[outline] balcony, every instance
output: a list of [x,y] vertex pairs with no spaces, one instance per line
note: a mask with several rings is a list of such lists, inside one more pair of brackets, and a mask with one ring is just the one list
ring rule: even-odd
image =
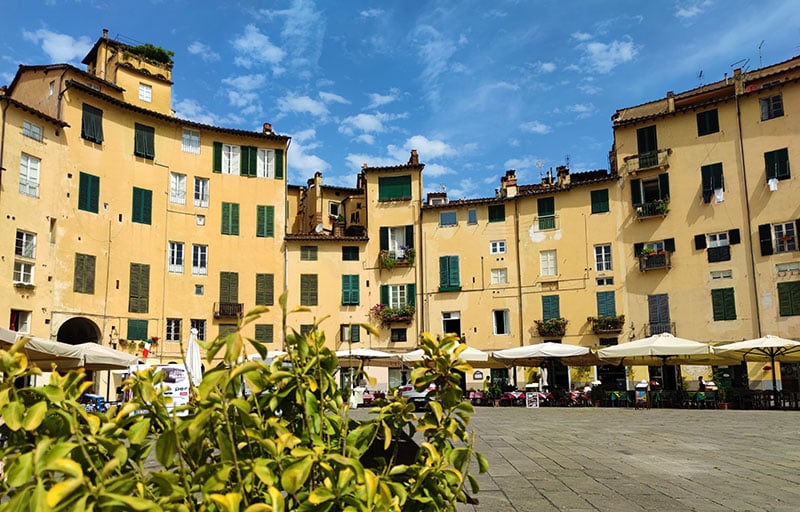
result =
[[243,303],[219,302],[214,304],[214,318],[236,318],[242,315],[243,311]]
[[396,307],[391,307],[385,304],[380,303],[373,306],[370,310],[371,316],[377,320],[383,327],[387,327],[393,324],[399,323],[406,324],[410,324],[413,320],[415,312],[415,307],[409,304]]
[[666,216],[669,212],[669,199],[660,199],[639,205],[635,205],[637,219],[640,220],[647,218],[660,217]]
[[587,320],[592,323],[592,329],[595,334],[619,334],[624,327],[625,319],[625,315],[620,315],[618,316],[607,316],[589,317]]
[[415,259],[415,251],[413,247],[396,250],[382,250],[379,254],[379,262],[380,268],[392,269],[397,266],[413,266]]
[[638,256],[639,260],[639,268],[642,273],[650,270],[663,269],[667,269],[671,268],[671,253],[667,251],[648,252],[644,251]]
[[564,337],[566,330],[566,325],[568,324],[568,320],[564,318],[551,318],[547,320],[535,320],[534,322],[539,336],[544,337]]
[[644,325],[645,336],[650,336],[658,334],[667,333],[674,335],[676,335],[675,322],[657,322],[655,323],[649,323]]
[[626,169],[629,174],[636,174],[639,172],[656,169],[663,170],[669,168],[669,157],[672,151],[671,149],[663,149],[661,150],[653,151],[646,153],[631,156],[624,158]]

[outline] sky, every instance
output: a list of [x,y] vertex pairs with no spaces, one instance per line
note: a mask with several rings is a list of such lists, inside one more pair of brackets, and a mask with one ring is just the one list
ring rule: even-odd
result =
[[293,137],[287,158],[290,184],[302,185],[319,170],[326,185],[354,187],[362,165],[389,166],[407,163],[411,149],[418,149],[426,192],[446,190],[450,199],[492,197],[506,171],[515,168],[520,184],[538,183],[548,170],[567,163],[573,173],[608,168],[608,154],[613,142],[611,116],[618,109],[662,98],[670,91],[681,92],[731,76],[734,68],[755,69],[800,55],[800,8],[795,0],[575,0],[566,3],[552,0],[437,1],[189,0],[15,0],[3,8],[4,35],[0,40],[0,84],[10,84],[19,65],[70,63],[84,70],[81,60],[106,28],[110,37],[131,44],[151,43],[174,52],[172,101],[177,117],[217,126],[257,131],[268,121],[277,133]]

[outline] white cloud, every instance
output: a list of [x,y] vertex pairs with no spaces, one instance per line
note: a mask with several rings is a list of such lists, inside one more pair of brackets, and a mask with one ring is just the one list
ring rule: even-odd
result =
[[53,62],[68,62],[83,58],[91,49],[93,45],[92,41],[88,37],[84,36],[76,39],[69,35],[56,33],[46,29],[40,29],[32,32],[23,30],[22,34],[24,39],[40,46]]
[[441,176],[450,175],[454,175],[458,174],[456,170],[441,164],[431,163],[425,163],[424,174],[426,178],[433,178]]
[[521,124],[519,128],[525,131],[542,135],[550,132],[551,130],[550,126],[547,125],[538,121],[530,121]]
[[307,96],[297,96],[292,94],[288,94],[278,100],[278,109],[282,115],[289,113],[307,113],[319,117],[326,116],[329,112],[325,104],[320,101],[315,100]]
[[590,95],[594,95],[598,94],[602,92],[602,88],[593,84],[588,83],[586,84],[582,84],[578,86],[578,89],[585,93]]
[[220,55],[212,50],[209,46],[203,43],[198,41],[193,41],[187,48],[188,52],[193,55],[198,55],[204,61],[209,63],[212,62],[216,62],[221,59]]
[[372,93],[368,95],[370,103],[367,108],[376,108],[393,102],[397,100],[400,92],[396,89],[391,89],[387,95],[383,95],[376,93]]
[[330,168],[330,164],[318,156],[313,153],[320,146],[316,141],[316,131],[312,128],[293,133],[288,158],[290,173],[289,181],[303,183],[315,172],[320,171],[324,171]]
[[[513,169],[519,171],[537,169],[532,172],[539,172],[540,168],[543,169],[544,163],[542,159],[530,155],[526,155],[518,158],[513,158],[506,161],[503,164],[506,169]],[[518,180],[520,177],[520,173],[517,173]]]
[[245,27],[245,31],[232,42],[234,49],[241,53],[234,60],[235,64],[249,69],[254,64],[269,64],[276,65],[280,63],[285,56],[285,52],[279,47],[275,45],[270,41],[269,37],[261,33],[255,25],[250,24]]
[[263,74],[253,74],[249,75],[241,75],[222,79],[223,83],[241,91],[252,91],[263,86],[266,80],[266,76]]
[[581,42],[586,41],[592,38],[593,37],[589,34],[584,32],[573,32],[571,35],[572,38],[576,40]]
[[199,103],[195,100],[189,99],[183,99],[174,104],[176,115],[179,118],[193,121],[204,124],[217,126],[219,121],[215,115],[208,111]]
[[361,169],[362,165],[366,163],[369,167],[374,167],[395,166],[404,163],[408,161],[408,155],[404,160],[398,161],[395,157],[389,156],[380,156],[355,153],[351,153],[346,155],[345,159],[351,167]]
[[371,18],[375,18],[379,17],[383,15],[385,11],[381,9],[374,8],[360,11],[359,15],[363,18],[369,19]]
[[430,161],[440,157],[452,156],[458,154],[457,150],[445,142],[440,140],[433,140],[421,135],[414,135],[405,142],[402,148],[398,148],[394,146],[389,146],[390,152],[396,155],[399,159],[406,158],[403,162],[407,161],[407,159],[412,149],[417,149],[421,162],[423,158]]
[[355,140],[369,145],[373,145],[375,142],[375,137],[369,134],[364,134],[357,136]]
[[357,131],[368,133],[377,133],[386,131],[384,123],[391,120],[391,116],[383,113],[369,114],[361,113],[356,115],[345,118],[341,123],[338,131],[347,135],[352,135]]
[[595,113],[596,109],[593,104],[589,103],[590,104],[575,104],[567,106],[566,109],[568,111],[576,114],[579,119],[590,117],[591,115]]
[[590,42],[583,45],[584,56],[584,60],[592,70],[601,73],[608,73],[619,65],[632,60],[638,53],[639,48],[634,44],[632,40],[628,39],[623,41],[615,40],[607,44],[599,42]]
[[229,104],[240,109],[251,109],[258,100],[259,95],[255,92],[249,92],[237,90],[229,90],[227,94],[228,96]]
[[350,101],[339,95],[332,93],[324,92],[320,92],[319,97],[326,103],[350,104]]
[[537,62],[536,66],[541,73],[551,73],[555,71],[556,69],[556,64],[552,62]]
[[702,13],[714,3],[710,0],[694,0],[696,1],[684,2],[676,5],[677,10],[674,15],[678,18],[687,19],[696,17]]

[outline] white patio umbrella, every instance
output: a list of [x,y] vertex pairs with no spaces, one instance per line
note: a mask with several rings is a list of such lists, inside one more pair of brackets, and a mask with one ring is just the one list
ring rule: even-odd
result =
[[600,359],[620,359],[623,364],[630,365],[653,365],[664,364],[668,361],[673,364],[697,364],[706,361],[713,362],[715,355],[713,349],[709,344],[677,337],[669,333],[660,333],[645,338],[600,349],[597,353]]
[[125,369],[137,363],[138,359],[135,355],[126,353],[115,349],[92,342],[88,342],[74,345],[81,353],[83,357],[83,366],[88,370],[104,370]]
[[189,340],[188,340],[184,363],[193,385],[198,386],[202,379],[202,364],[199,344],[197,341],[198,329],[192,328],[190,331]]
[[715,353],[725,356],[737,357],[745,361],[769,361],[771,365],[773,390],[777,391],[777,384],[775,362],[800,362],[800,342],[771,335],[767,335],[760,338],[714,346]]
[[549,342],[543,342],[535,344],[505,349],[491,352],[491,356],[493,359],[511,364],[523,366],[536,366],[548,359],[565,359],[566,363],[571,358],[575,358],[588,355],[590,351],[589,347]]
[[[485,352],[475,348],[468,346],[459,354],[460,358],[468,362],[489,362],[489,352]],[[423,360],[425,356],[424,349],[418,349],[407,353],[399,355],[403,362],[415,362]]]

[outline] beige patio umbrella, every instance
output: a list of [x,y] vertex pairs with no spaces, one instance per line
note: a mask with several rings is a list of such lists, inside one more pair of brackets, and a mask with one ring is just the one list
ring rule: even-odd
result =
[[45,371],[50,371],[53,364],[62,369],[77,368],[83,366],[83,354],[79,349],[72,345],[55,341],[30,336],[0,327],[0,348],[7,350],[19,341],[25,340],[21,350],[27,357],[30,364],[36,366]]
[[[459,358],[469,362],[488,362],[490,354],[487,352],[468,346],[459,354]],[[423,360],[425,356],[424,349],[417,349],[404,354],[400,354],[400,357],[403,362],[415,362]]]
[[102,370],[125,369],[137,364],[138,358],[134,355],[130,354],[92,342],[88,342],[75,345],[73,346],[79,350],[83,357],[83,366],[88,370]]
[[550,359],[557,359],[568,365],[579,365],[596,364],[596,360],[592,363],[587,362],[594,359],[590,356],[591,351],[588,347],[550,342],[543,342],[535,344],[493,351],[490,355],[494,360],[516,366],[538,366]]
[[725,356],[736,357],[740,360],[749,361],[769,361],[771,365],[773,390],[777,391],[777,384],[775,362],[800,362],[800,342],[771,335],[766,335],[764,337],[721,345],[717,345],[713,349],[716,353]]

